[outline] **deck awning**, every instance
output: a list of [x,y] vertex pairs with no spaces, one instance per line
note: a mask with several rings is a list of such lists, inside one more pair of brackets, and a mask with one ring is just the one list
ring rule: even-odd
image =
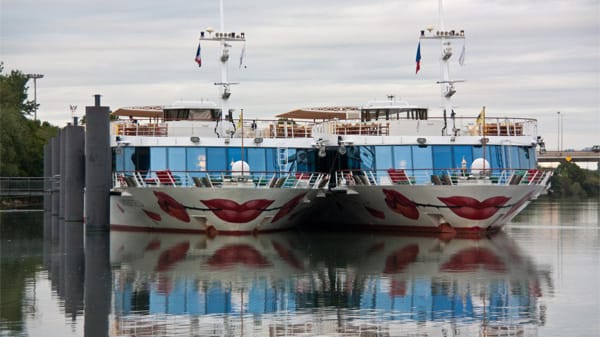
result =
[[342,120],[351,119],[355,119],[359,118],[359,112],[358,108],[350,107],[345,108],[321,108],[299,109],[294,110],[280,114],[275,116],[278,118],[301,119],[322,120],[337,119]]
[[155,118],[163,118],[163,111],[162,107],[156,106],[157,107],[152,107],[130,108],[120,108],[111,113],[112,116],[123,116],[127,117],[132,116],[132,117]]

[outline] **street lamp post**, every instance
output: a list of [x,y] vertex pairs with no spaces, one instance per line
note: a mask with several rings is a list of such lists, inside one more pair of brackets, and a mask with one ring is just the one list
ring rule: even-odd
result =
[[558,111],[557,114],[557,148],[558,152],[561,152],[561,141],[560,136],[561,138],[560,132],[561,122],[561,118],[560,111]]
[[563,130],[565,127],[564,119],[565,115],[563,112],[561,115],[560,113],[560,148],[561,152],[564,148],[563,145],[563,134],[564,136]]
[[40,79],[44,77],[44,75],[42,74],[28,74],[25,76],[29,79],[33,79],[34,85],[34,120],[37,120],[37,79]]

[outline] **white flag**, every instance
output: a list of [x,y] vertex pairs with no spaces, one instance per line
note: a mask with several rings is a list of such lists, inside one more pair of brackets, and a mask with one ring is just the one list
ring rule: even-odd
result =
[[245,56],[245,50],[246,44],[244,43],[240,56],[239,65],[240,69],[242,67],[244,58]]
[[462,67],[464,65],[465,51],[465,44],[463,44],[463,45],[460,56],[459,57],[459,63]]

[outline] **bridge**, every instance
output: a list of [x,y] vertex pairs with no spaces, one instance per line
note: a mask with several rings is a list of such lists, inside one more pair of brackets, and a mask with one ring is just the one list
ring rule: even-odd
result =
[[546,152],[538,154],[538,162],[561,162],[565,161],[578,162],[593,162],[600,163],[600,152],[584,151],[546,151]]
[[51,190],[58,190],[59,178],[57,177],[0,177],[0,197],[19,197],[42,196],[53,191]]

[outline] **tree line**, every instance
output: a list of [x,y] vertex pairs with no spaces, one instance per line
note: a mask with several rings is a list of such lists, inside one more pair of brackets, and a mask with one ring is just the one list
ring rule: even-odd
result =
[[600,170],[593,171],[580,168],[579,166],[572,162],[564,161],[554,171],[554,173],[551,179],[551,196],[563,198],[573,197],[577,198],[596,197],[600,196]]
[[0,63],[0,177],[34,177],[43,175],[43,167],[44,145],[53,137],[57,135],[59,128],[49,123],[31,119],[30,117],[37,107],[35,102],[28,99],[27,88],[28,77],[19,70],[13,70],[5,74],[3,63]]

